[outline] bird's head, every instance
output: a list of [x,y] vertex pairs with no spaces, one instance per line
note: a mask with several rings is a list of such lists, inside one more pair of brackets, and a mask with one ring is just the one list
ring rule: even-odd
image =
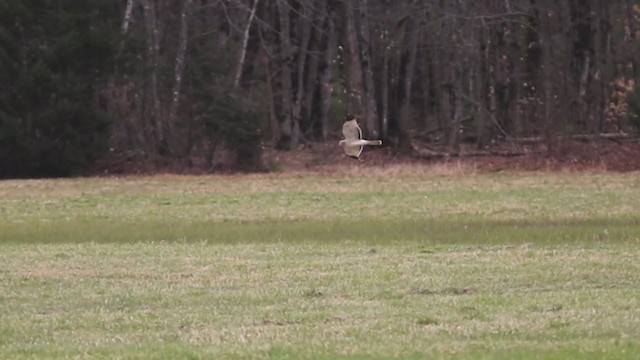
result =
[[345,121],[350,121],[355,119],[355,116],[353,114],[349,113],[345,116]]
[[346,142],[346,140],[340,140],[339,142],[339,146],[344,146]]

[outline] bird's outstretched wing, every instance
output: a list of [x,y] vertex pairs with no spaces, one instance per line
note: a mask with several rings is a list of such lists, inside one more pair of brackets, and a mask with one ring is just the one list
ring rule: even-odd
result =
[[343,134],[346,141],[361,140],[362,138],[362,131],[360,127],[358,125],[356,120],[354,119],[355,120],[345,121],[342,128],[342,130]]
[[346,145],[343,148],[345,155],[349,156],[350,157],[358,159],[360,156],[363,150],[364,146]]

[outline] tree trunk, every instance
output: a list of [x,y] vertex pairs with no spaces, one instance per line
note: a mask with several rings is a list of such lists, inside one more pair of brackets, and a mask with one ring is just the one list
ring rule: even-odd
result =
[[369,18],[368,4],[368,0],[360,0],[360,38],[361,66],[364,82],[364,97],[366,113],[366,122],[367,128],[371,137],[375,138],[379,138],[379,127],[377,103],[373,70],[373,65],[371,53],[371,44]]
[[381,137],[386,140],[388,137],[389,111],[389,88],[388,79],[389,75],[390,49],[392,45],[388,43],[389,39],[385,39],[386,43],[384,45],[383,58],[382,81],[381,85],[382,89],[381,99],[382,103],[381,126]]
[[164,136],[165,132],[163,123],[161,105],[159,95],[158,71],[159,63],[159,32],[155,8],[155,4],[150,0],[141,0],[144,12],[147,41],[147,50],[149,73],[149,84],[148,89],[151,99],[151,112],[146,113],[148,128],[147,133],[150,144],[153,148],[153,152],[165,156],[167,148]]
[[269,95],[269,113],[271,133],[271,140],[276,146],[281,136],[281,132],[280,125],[278,120],[277,103],[278,99],[276,87],[274,78],[272,61],[265,55],[263,61],[266,71],[266,77]]
[[321,41],[322,40],[321,27],[324,26],[325,19],[328,15],[323,11],[315,10],[312,17],[313,23],[311,27],[311,33],[308,47],[308,57],[305,78],[305,88],[303,96],[303,118],[306,122],[301,122],[301,127],[305,127],[303,133],[310,133],[310,136],[314,139],[321,135],[321,126],[319,112],[319,103],[321,87],[320,76],[320,71],[321,55],[323,48]]
[[601,74],[597,82],[596,89],[597,109],[592,124],[594,132],[600,132],[604,131],[607,102],[609,98],[609,86],[612,76],[611,68],[613,56],[611,45],[611,30],[613,21],[611,18],[611,5],[607,2],[600,2],[601,9],[599,13],[602,18],[600,19],[598,32],[599,40],[599,50],[595,52],[596,60],[596,72]]
[[460,149],[460,135],[461,123],[463,112],[463,104],[461,96],[457,93],[462,90],[459,88],[453,88],[450,93],[450,103],[453,108],[450,130],[449,140],[448,144],[449,152],[454,153],[459,153]]
[[131,21],[134,2],[134,0],[127,0],[127,5],[126,3],[125,11],[121,28],[121,33],[123,34],[127,34],[128,32]]
[[175,125],[177,121],[180,101],[185,64],[188,42],[189,19],[192,0],[184,0],[182,11],[180,15],[180,28],[178,48],[177,47],[174,71],[174,83],[172,91],[172,100],[169,114],[167,122],[165,137],[169,145],[169,152],[174,154],[181,153],[187,153],[187,149],[181,149],[177,144],[176,128]]
[[297,68],[296,73],[297,77],[296,86],[296,90],[293,107],[292,120],[292,130],[291,147],[294,148],[301,139],[301,133],[300,128],[302,120],[303,109],[304,105],[309,106],[309,104],[304,104],[305,84],[305,69],[309,52],[308,47],[310,41],[311,31],[311,21],[312,15],[308,6],[303,3],[302,13],[298,21],[298,26],[301,39],[300,43],[297,49]]
[[406,45],[408,48],[406,52],[404,68],[404,75],[402,79],[401,99],[398,126],[398,130],[400,144],[400,148],[408,152],[411,151],[411,141],[409,131],[409,120],[411,97],[412,83],[414,75],[414,69],[416,61],[417,44],[420,33],[419,29],[413,25],[413,19],[407,19],[405,31]]
[[325,30],[326,34],[326,45],[324,51],[324,61],[320,76],[320,81],[321,91],[320,95],[321,101],[320,117],[322,138],[326,140],[328,139],[330,123],[330,114],[332,91],[333,87],[331,82],[332,80],[332,66],[335,55],[336,37],[336,33],[333,18],[333,9],[331,9],[328,0],[327,5],[327,13]]
[[282,107],[281,112],[282,118],[280,121],[280,137],[278,141],[277,148],[284,150],[291,150],[297,141],[293,133],[292,120],[293,111],[292,106],[293,93],[292,84],[291,60],[292,56],[290,33],[289,5],[287,0],[277,0],[280,23],[280,29],[279,33],[280,41],[280,55],[279,62],[281,73],[281,85]]
[[234,87],[238,87],[240,82],[244,67],[249,39],[250,31],[255,15],[259,0],[254,0],[253,6],[250,11],[249,17],[243,33],[242,45],[238,62],[236,73],[234,80]]
[[347,87],[347,112],[359,115],[363,110],[363,100],[364,92],[360,53],[360,42],[358,38],[358,27],[356,21],[356,17],[353,2],[358,0],[348,0],[346,4],[346,36],[349,52],[349,65]]
[[539,10],[541,35],[540,36],[542,55],[542,69],[541,73],[543,109],[543,129],[549,155],[553,155],[555,151],[555,145],[554,136],[555,138],[554,113],[553,73],[551,34],[552,29],[551,22],[554,20],[549,17],[554,14],[549,12],[543,4]]
[[627,10],[627,20],[629,31],[628,38],[624,40],[627,43],[625,47],[629,50],[628,55],[629,59],[624,60],[628,60],[631,66],[631,72],[630,77],[635,80],[635,84],[640,84],[640,58],[638,55],[639,51],[638,42],[639,40],[638,35],[640,19],[640,13],[637,0],[625,0],[625,6]]

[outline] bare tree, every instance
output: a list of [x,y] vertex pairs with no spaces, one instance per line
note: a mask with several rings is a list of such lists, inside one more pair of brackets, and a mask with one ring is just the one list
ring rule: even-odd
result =
[[[610,2],[593,0],[557,2],[546,0],[473,1],[444,1],[330,0],[319,2],[304,0],[256,0],[228,1],[128,0],[122,4],[120,31],[123,35],[121,50],[124,58],[121,77],[114,77],[109,89],[113,101],[109,105],[120,118],[116,128],[123,147],[140,148],[151,157],[179,157],[183,142],[205,148],[224,139],[208,139],[194,130],[184,130],[182,119],[201,119],[212,96],[206,86],[194,90],[199,76],[213,76],[223,86],[239,89],[263,109],[265,131],[269,127],[274,146],[285,151],[295,148],[300,141],[332,138],[332,115],[350,111],[362,117],[365,129],[401,151],[414,151],[416,143],[426,143],[447,153],[459,153],[472,144],[480,152],[492,143],[520,138],[545,138],[550,149],[559,136],[631,131],[627,117],[628,94],[634,91],[638,77],[638,9],[632,1]],[[196,129],[195,120],[187,123],[190,129]],[[135,69],[124,76],[126,67]]]
[[184,0],[183,6],[181,11],[180,18],[179,40],[175,58],[174,73],[174,85],[171,93],[172,97],[166,128],[167,132],[166,137],[171,152],[181,152],[177,144],[178,140],[175,133],[176,129],[175,123],[177,121],[181,95],[185,64],[185,60],[187,52],[188,40],[189,18],[192,5],[192,0]]
[[242,44],[239,58],[236,73],[234,80],[234,87],[238,87],[240,82],[244,67],[249,39],[250,32],[256,12],[259,0],[254,0],[253,5],[250,11],[249,17],[243,33],[242,40]]

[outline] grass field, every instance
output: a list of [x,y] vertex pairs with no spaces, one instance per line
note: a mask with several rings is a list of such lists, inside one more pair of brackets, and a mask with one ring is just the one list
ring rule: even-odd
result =
[[640,174],[587,173],[423,174],[362,173],[320,176],[310,174],[192,177],[173,176],[52,180],[13,180],[0,182],[0,358],[183,359],[213,358],[362,359],[634,359],[640,355]]

